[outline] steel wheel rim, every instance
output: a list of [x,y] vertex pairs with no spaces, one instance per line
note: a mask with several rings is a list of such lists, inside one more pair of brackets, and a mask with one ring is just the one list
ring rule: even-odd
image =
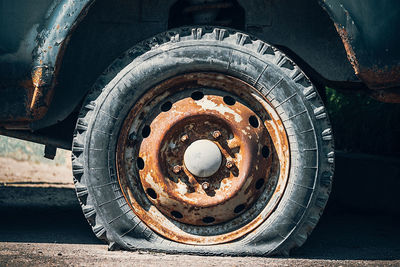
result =
[[[127,202],[136,215],[150,228],[164,237],[181,243],[206,245],[224,243],[237,239],[252,231],[268,218],[281,198],[287,183],[290,160],[288,138],[282,122],[278,115],[267,100],[260,95],[255,88],[245,82],[233,77],[217,73],[191,73],[174,77],[165,81],[148,91],[134,106],[125,120],[119,136],[117,148],[117,174],[121,189]],[[210,178],[204,179],[191,175],[185,165],[178,162],[183,157],[177,156],[178,164],[165,155],[176,154],[175,150],[167,151],[172,139],[179,146],[177,151],[185,151],[192,142],[201,139],[209,140],[217,145],[223,156],[223,163],[217,172]],[[244,143],[239,146],[239,152],[230,154],[227,148],[223,146],[223,140],[233,134],[233,138],[242,142],[251,131]],[[183,180],[195,185],[193,192],[174,192],[174,184],[180,184]],[[215,187],[215,181],[228,170],[231,176],[222,178],[230,183],[224,190]],[[184,127],[191,124],[204,125],[211,120],[215,122],[203,132],[197,128],[192,132]],[[200,92],[204,95],[199,99],[192,97],[195,92]],[[270,154],[265,156],[263,150],[266,146]],[[246,121],[247,126],[238,126],[242,121]],[[243,118],[240,122],[235,118],[238,114]],[[209,194],[210,187],[214,189],[214,195]],[[186,175],[188,179],[183,179],[178,175]],[[204,182],[208,182],[208,188],[204,189]],[[244,157],[251,160],[237,160]],[[257,122],[250,120],[253,115]],[[239,172],[235,177],[234,168]],[[177,133],[177,129],[186,129]],[[228,166],[229,160],[234,166]],[[146,111],[148,118],[143,116]],[[247,103],[252,103],[252,109]],[[222,106],[220,110],[214,108]],[[146,130],[149,125],[150,131]]]

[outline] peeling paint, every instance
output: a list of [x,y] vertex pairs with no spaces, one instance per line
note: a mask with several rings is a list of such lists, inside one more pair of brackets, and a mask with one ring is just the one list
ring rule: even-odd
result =
[[231,114],[234,116],[236,122],[239,123],[242,121],[242,117],[227,106],[222,104],[217,104],[211,100],[210,100],[207,96],[202,99],[196,102],[196,104],[200,105],[205,111],[210,110],[214,110],[221,113],[221,114],[225,115],[226,113]]

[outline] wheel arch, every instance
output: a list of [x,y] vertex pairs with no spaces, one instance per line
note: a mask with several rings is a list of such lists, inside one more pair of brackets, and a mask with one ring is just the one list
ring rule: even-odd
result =
[[[177,0],[160,1],[154,0],[146,1],[146,5],[141,0],[129,1],[120,0],[111,2],[100,0],[87,0],[66,6],[67,0],[63,0],[53,11],[41,34],[44,38],[36,50],[34,64],[34,78],[41,74],[40,79],[36,84],[42,92],[54,95],[46,106],[44,118],[31,123],[30,128],[37,130],[55,124],[63,120],[76,110],[98,76],[110,65],[112,61],[133,45],[140,41],[167,30],[170,20],[169,9]],[[236,0],[245,9],[245,21],[244,30],[278,47],[295,60],[300,67],[307,73],[314,82],[323,85],[358,80],[347,58],[343,44],[330,18],[317,1],[309,1],[303,2],[292,0],[277,1],[273,0],[256,0],[252,1]],[[50,30],[54,28],[67,12],[66,10],[74,10],[73,16],[63,23],[69,27],[59,32]],[[62,39],[61,45],[47,51],[45,47]],[[317,20],[319,25],[314,25]],[[46,37],[46,32],[51,33]],[[42,93],[41,97],[45,99]]]
[[[147,5],[143,5],[141,0],[130,1],[118,0],[111,2],[103,0],[86,0],[68,8],[76,10],[75,19],[70,19],[64,23],[69,27],[61,33],[57,34],[49,30],[58,28],[57,21],[62,19],[68,12],[64,11],[67,7],[60,3],[53,12],[55,17],[48,21],[41,34],[44,38],[36,49],[33,66],[33,77],[40,77],[37,82],[39,91],[47,94],[48,101],[42,117],[30,124],[30,129],[37,130],[59,123],[69,116],[76,110],[80,108],[80,104],[97,78],[114,60],[133,45],[142,40],[150,37],[166,30],[168,25],[168,12],[162,12],[162,7],[171,5],[175,0],[162,1],[152,0],[147,1]],[[58,43],[61,39],[61,46],[48,52],[45,48],[51,43]],[[52,36],[46,36],[49,31]]]
[[80,21],[83,20],[94,0],[71,1],[65,0],[54,1],[47,12],[44,23],[40,27],[36,40],[37,44],[32,53],[32,73],[33,93],[30,107],[35,119],[40,119],[46,114],[54,93],[54,87],[57,75],[62,62],[65,50],[68,45],[71,36]]

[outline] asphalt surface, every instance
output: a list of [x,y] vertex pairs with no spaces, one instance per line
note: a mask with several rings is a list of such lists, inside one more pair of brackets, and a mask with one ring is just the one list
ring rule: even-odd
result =
[[299,265],[306,266],[400,266],[400,241],[399,216],[386,214],[342,211],[331,205],[324,214],[320,222],[304,246],[293,252],[290,258],[225,257],[211,257],[183,255],[170,255],[159,253],[115,251],[107,251],[107,246],[96,239],[84,218],[77,203],[73,189],[69,188],[23,187],[0,187],[0,266],[138,266],[174,266],[178,265],[201,266],[246,266],[250,265],[287,266]]

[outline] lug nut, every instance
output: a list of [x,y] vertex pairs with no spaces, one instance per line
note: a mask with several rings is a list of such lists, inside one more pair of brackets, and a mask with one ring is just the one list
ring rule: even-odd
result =
[[188,141],[189,137],[187,134],[184,134],[182,135],[180,140],[182,141],[180,142],[184,142]]
[[226,167],[229,169],[233,167],[234,165],[233,161],[232,160],[228,160],[226,163]]
[[131,146],[136,144],[137,138],[136,134],[134,132],[132,133],[128,136],[128,141]]
[[173,172],[176,174],[180,173],[182,169],[182,167],[178,165],[175,165],[173,168]]
[[203,182],[202,185],[203,190],[205,190],[209,189],[209,183],[207,182]]
[[213,131],[212,135],[214,139],[218,139],[221,135],[221,132],[218,130],[214,130],[216,131]]

